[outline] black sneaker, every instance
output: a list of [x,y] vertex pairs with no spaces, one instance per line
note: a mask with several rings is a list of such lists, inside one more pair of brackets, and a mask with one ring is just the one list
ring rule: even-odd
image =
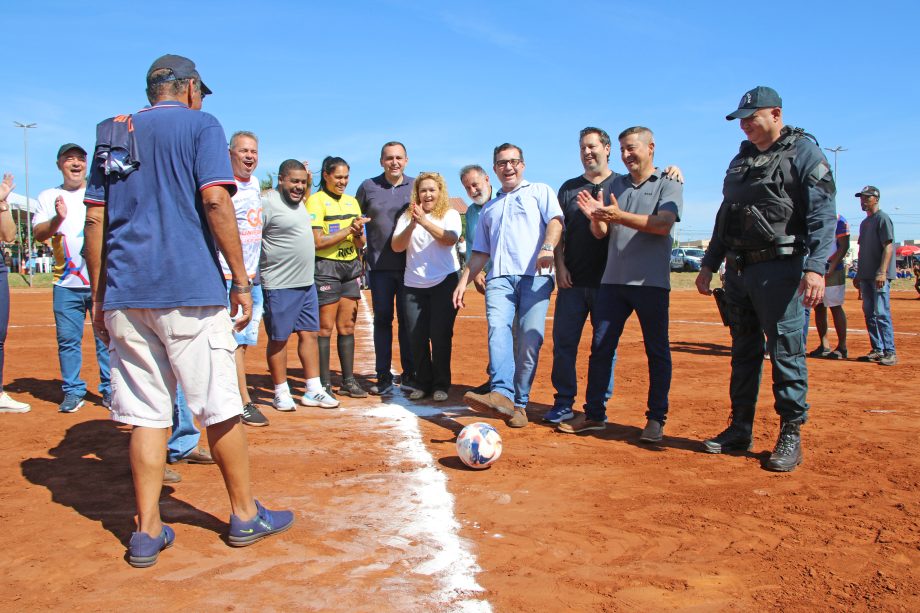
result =
[[383,376],[378,378],[377,383],[373,384],[368,390],[371,395],[382,395],[392,393],[394,385],[393,378],[392,376]]
[[411,375],[405,374],[401,377],[399,384],[402,390],[407,392],[411,392],[416,391],[420,389],[419,385],[414,379]]
[[340,395],[349,396],[353,398],[365,398],[368,394],[357,382],[354,378],[344,379],[339,391]]
[[800,424],[787,422],[782,424],[780,432],[773,452],[765,465],[768,470],[779,472],[791,472],[802,463],[803,457],[800,434]]
[[729,427],[715,437],[703,441],[704,451],[713,454],[718,454],[729,451],[750,451],[752,446],[752,438],[740,427],[731,424]]
[[250,402],[244,405],[242,409],[242,422],[247,425],[255,427],[263,427],[269,425],[269,421],[261,412],[254,403]]

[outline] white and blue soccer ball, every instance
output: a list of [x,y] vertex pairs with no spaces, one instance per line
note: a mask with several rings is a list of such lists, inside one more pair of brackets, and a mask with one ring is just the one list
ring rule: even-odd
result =
[[491,425],[481,422],[477,422],[468,425],[462,429],[457,438],[456,445],[458,455],[461,461],[467,466],[474,469],[485,469],[498,460],[502,452],[502,440],[498,431]]

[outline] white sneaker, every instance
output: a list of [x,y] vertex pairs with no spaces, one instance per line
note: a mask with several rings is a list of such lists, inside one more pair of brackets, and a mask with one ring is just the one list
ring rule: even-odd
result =
[[32,409],[29,404],[17,401],[10,397],[5,391],[0,394],[0,413],[23,413],[28,412]]
[[295,403],[290,393],[286,393],[276,393],[273,400],[273,407],[278,410],[287,412],[295,410]]
[[316,392],[312,393],[308,391],[304,394],[301,400],[301,404],[310,407],[332,408],[336,408],[340,406],[341,403],[322,390]]
[[442,402],[448,400],[448,392],[441,390],[436,390],[433,395],[433,400],[436,402]]

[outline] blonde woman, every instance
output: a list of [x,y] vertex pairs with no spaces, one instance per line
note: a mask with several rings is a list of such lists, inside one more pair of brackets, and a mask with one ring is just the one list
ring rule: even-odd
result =
[[404,281],[407,295],[406,314],[411,343],[411,354],[415,363],[417,388],[409,397],[413,400],[419,400],[429,395],[436,401],[446,401],[451,381],[450,365],[453,329],[456,313],[452,300],[452,293],[458,282],[459,261],[454,247],[462,231],[461,219],[458,212],[450,207],[446,184],[442,176],[436,173],[425,172],[416,177],[408,208],[397,222],[391,244],[395,252],[408,252]]

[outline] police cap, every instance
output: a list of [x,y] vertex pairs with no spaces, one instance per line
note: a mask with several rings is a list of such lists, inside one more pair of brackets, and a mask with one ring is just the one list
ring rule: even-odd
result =
[[782,99],[774,89],[764,86],[758,86],[745,93],[739,103],[737,110],[726,116],[727,120],[746,118],[750,116],[760,108],[765,108],[782,107]]

